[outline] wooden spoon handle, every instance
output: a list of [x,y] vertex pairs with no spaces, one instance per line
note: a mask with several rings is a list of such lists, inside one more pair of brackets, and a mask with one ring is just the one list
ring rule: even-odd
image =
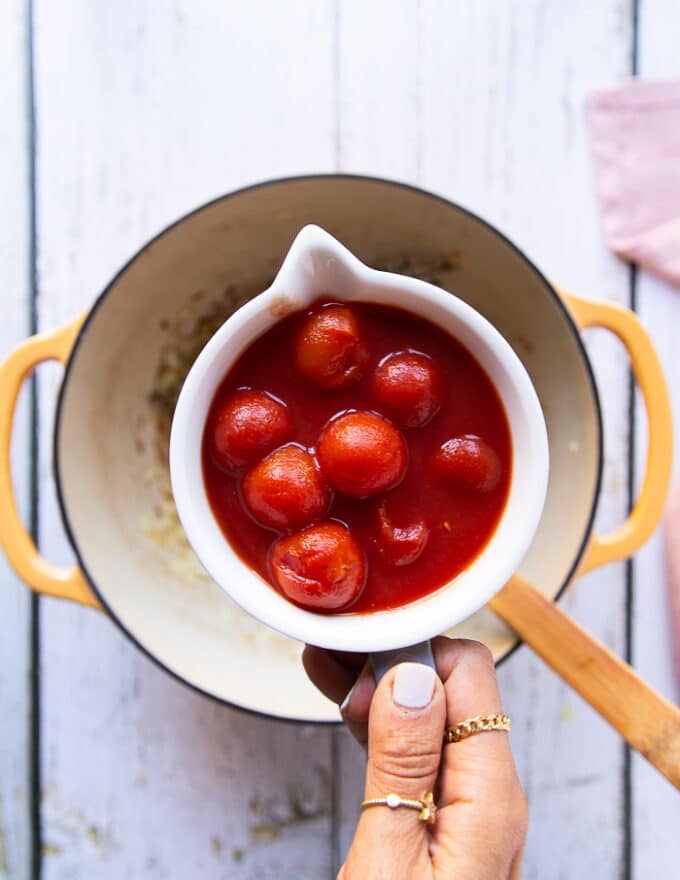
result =
[[656,692],[639,677],[631,667],[585,631],[555,604],[550,602],[522,577],[516,574],[488,604],[550,666],[616,729],[630,745],[638,751],[680,790],[680,710]]

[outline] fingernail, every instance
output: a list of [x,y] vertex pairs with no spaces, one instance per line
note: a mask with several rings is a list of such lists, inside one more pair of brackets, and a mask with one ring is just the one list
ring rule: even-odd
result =
[[417,663],[403,663],[397,666],[393,684],[392,693],[394,702],[405,708],[423,708],[428,705],[433,696],[435,680],[435,673],[433,669],[423,664]]

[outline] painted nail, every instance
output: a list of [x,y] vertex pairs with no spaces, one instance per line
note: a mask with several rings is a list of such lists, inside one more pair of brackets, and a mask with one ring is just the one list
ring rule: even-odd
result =
[[423,664],[415,663],[403,663],[397,666],[392,689],[392,696],[395,703],[406,708],[423,708],[428,705],[433,696],[435,680],[435,673],[433,669]]

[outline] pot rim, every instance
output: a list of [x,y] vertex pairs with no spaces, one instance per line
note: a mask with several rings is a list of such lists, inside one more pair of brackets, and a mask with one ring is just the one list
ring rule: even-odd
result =
[[[184,678],[151,652],[115,613],[88,570],[77,543],[68,514],[61,479],[59,444],[65,393],[78,350],[91,323],[101,305],[127,270],[144,252],[172,230],[202,211],[227,200],[265,187],[308,181],[343,180],[380,184],[400,188],[434,200],[465,215],[485,227],[518,255],[538,279],[556,303],[576,341],[593,395],[597,427],[597,454],[596,477],[591,508],[584,529],[582,541],[567,575],[552,601],[559,601],[575,573],[586,549],[592,530],[601,490],[603,467],[603,429],[601,404],[593,371],[580,331],[558,291],[525,253],[499,229],[471,210],[443,196],[415,185],[370,175],[331,172],[288,176],[257,182],[220,195],[192,209],[164,227],[141,246],[115,273],[93,302],[77,334],[64,367],[64,373],[57,397],[52,443],[57,501],[65,532],[80,568],[88,584],[108,615],[130,641],[148,658],[169,675],[189,688],[218,703],[248,714],[271,720],[293,724],[336,726],[343,721],[308,720],[278,716],[233,703]],[[524,643],[518,636],[516,644],[497,661],[497,667],[514,654]]]

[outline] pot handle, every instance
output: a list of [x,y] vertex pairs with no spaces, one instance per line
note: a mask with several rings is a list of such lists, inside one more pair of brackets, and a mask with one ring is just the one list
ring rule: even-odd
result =
[[652,763],[676,788],[680,789],[680,709],[656,692],[627,664],[573,621],[555,602],[549,601],[520,575],[515,575],[491,601],[489,606],[530,645],[539,656],[624,737],[626,741]]
[[632,372],[644,398],[648,423],[648,445],[644,479],[637,499],[626,521],[606,536],[592,535],[578,571],[579,576],[607,563],[630,557],[646,542],[655,529],[662,515],[669,487],[672,464],[672,418],[668,390],[658,356],[646,331],[634,312],[614,303],[585,299],[561,290],[561,292],[580,330],[595,326],[605,328],[616,334],[624,345],[630,357]]
[[3,526],[0,532],[0,543],[10,564],[19,577],[37,592],[70,600],[96,608],[102,608],[78,567],[64,569],[51,564],[42,558],[29,533],[21,521],[11,480],[10,455],[12,428],[17,399],[24,381],[40,363],[51,359],[64,364],[68,358],[85,315],[54,331],[33,336],[16,347],[0,365],[0,520]]

